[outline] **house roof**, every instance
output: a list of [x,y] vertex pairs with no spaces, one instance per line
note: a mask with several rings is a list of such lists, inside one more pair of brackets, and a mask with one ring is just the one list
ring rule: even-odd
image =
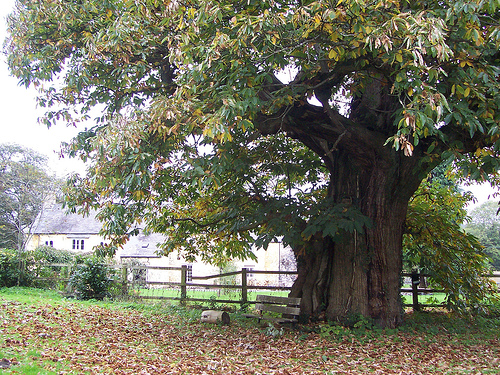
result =
[[33,234],[65,234],[69,235],[76,234],[98,234],[103,224],[97,220],[95,211],[90,212],[89,216],[84,216],[77,214],[66,213],[60,204],[53,203],[44,207],[37,218],[34,227]]
[[142,233],[137,236],[131,236],[123,248],[118,250],[118,254],[117,255],[121,258],[156,258],[161,257],[155,253],[160,250],[157,244],[163,242],[165,238],[163,235],[154,233],[146,236]]
[[[45,206],[37,218],[34,227],[33,234],[43,235],[56,234],[63,234],[68,236],[77,235],[98,235],[103,224],[96,219],[96,212],[92,210],[88,216],[67,213],[60,204],[52,203]],[[122,248],[118,250],[117,255],[122,258],[157,258],[160,256],[155,253],[159,250],[157,244],[164,241],[164,235],[154,233],[146,236],[141,232],[139,235],[130,237],[129,241]]]

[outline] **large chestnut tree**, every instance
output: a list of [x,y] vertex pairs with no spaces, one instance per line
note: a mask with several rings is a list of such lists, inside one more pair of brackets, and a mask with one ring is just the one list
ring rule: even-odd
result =
[[108,235],[118,244],[141,227],[169,235],[164,252],[177,250],[189,258],[197,255],[216,263],[231,257],[250,257],[253,242],[263,246],[278,235],[295,250],[299,275],[290,294],[302,297],[302,312],[313,315],[324,313],[331,320],[342,320],[356,313],[374,319],[380,326],[397,327],[402,318],[399,294],[404,224],[409,200],[429,171],[442,161],[456,162],[469,179],[486,180],[497,174],[500,142],[499,114],[499,1],[293,0],[196,1],[192,0],[18,0],[9,24],[10,35],[6,45],[11,72],[24,84],[40,89],[39,105],[49,107],[44,120],[50,125],[59,118],[71,122],[88,115],[92,107],[101,106],[106,111],[93,128],[84,131],[67,147],[70,153],[92,161],[87,178],[73,178],[72,205],[85,208],[98,207]]

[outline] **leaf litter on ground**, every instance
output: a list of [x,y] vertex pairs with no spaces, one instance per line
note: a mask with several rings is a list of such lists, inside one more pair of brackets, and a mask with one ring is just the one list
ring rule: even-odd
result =
[[77,302],[58,304],[32,304],[0,299],[0,353],[10,365],[3,373],[23,373],[15,369],[29,362],[47,373],[62,374],[260,374],[430,374],[500,374],[500,342],[497,323],[496,334],[483,335],[470,327],[452,332],[435,325],[430,329],[418,324],[400,330],[384,331],[351,332],[337,329],[336,335],[327,335],[320,325],[276,330],[279,334],[271,335],[267,329],[251,321],[235,320],[228,326],[202,323],[192,317],[199,315],[196,310],[189,318],[181,313],[145,313],[133,308],[118,308],[99,305],[85,305]]

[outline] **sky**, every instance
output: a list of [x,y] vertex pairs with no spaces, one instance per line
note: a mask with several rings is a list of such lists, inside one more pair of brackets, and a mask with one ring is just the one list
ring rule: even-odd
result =
[[[59,177],[63,177],[73,172],[84,173],[85,167],[81,162],[73,159],[60,159],[59,154],[61,142],[68,142],[77,133],[77,129],[60,124],[47,129],[45,125],[38,123],[38,119],[43,113],[42,109],[36,107],[36,91],[32,88],[28,89],[18,85],[16,78],[10,76],[7,67],[5,56],[1,54],[0,60],[0,143],[15,143],[35,150],[49,158],[49,169]],[[15,0],[0,0],[0,40],[2,44],[6,36],[6,17],[14,8]],[[494,190],[488,185],[463,187],[466,190],[472,191],[478,201],[469,207],[473,208],[489,199]]]
[[[58,155],[61,142],[68,141],[78,132],[75,128],[69,128],[62,124],[56,125],[49,129],[44,125],[38,123],[38,119],[44,112],[36,106],[36,90],[17,85],[17,79],[9,75],[5,56],[1,53],[0,58],[0,144],[10,143],[18,144],[36,151],[47,156],[49,160],[49,169],[59,177],[63,177],[72,172],[84,172],[84,165],[77,160],[60,159]],[[0,39],[2,47],[6,36],[6,17],[14,7],[14,0],[0,0]]]

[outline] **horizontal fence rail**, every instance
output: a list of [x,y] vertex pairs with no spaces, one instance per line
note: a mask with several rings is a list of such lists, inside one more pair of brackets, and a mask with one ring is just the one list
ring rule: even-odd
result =
[[[133,297],[146,300],[176,300],[182,303],[191,302],[230,303],[244,306],[254,304],[258,301],[247,298],[249,291],[265,290],[270,291],[284,291],[291,290],[291,286],[281,285],[253,285],[249,281],[249,275],[286,275],[290,276],[297,275],[297,271],[268,271],[243,268],[239,271],[228,272],[204,276],[188,275],[188,266],[177,267],[138,265],[129,265],[123,264],[119,266],[110,266],[117,271],[120,288],[123,297]],[[28,270],[33,270],[36,275],[34,279],[45,282],[68,283],[74,264],[56,263],[48,263],[44,264],[26,264]],[[411,287],[403,287],[399,290],[403,293],[411,293],[413,303],[406,303],[405,306],[412,306],[414,310],[418,310],[422,307],[438,307],[443,305],[433,304],[421,304],[417,296],[436,293],[446,293],[446,290],[425,287],[425,282],[420,283],[431,275],[427,274],[411,273],[402,273],[402,278],[409,278],[411,282]],[[241,299],[216,298],[200,298],[188,296],[188,290],[222,290],[238,291]],[[177,273],[178,281],[147,280],[148,270],[155,271],[165,271]],[[165,287],[181,291],[178,296],[144,295],[140,295],[141,289],[147,289],[155,291]],[[223,283],[224,278],[238,277],[242,283]],[[494,273],[485,276],[491,278],[498,278],[500,283],[500,273]],[[213,284],[199,282],[216,279],[222,282]],[[47,277],[47,269],[51,270],[59,268],[60,272],[55,271]],[[145,274],[140,277],[144,279],[137,279],[141,272]],[[422,283],[424,287],[420,287]],[[133,293],[137,289],[137,293]]]

